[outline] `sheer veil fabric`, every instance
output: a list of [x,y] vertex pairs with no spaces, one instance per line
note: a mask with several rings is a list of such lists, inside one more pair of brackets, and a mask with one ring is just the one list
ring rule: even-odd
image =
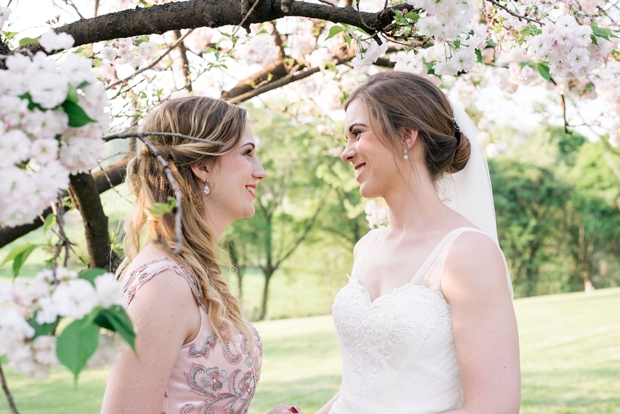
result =
[[479,133],[473,122],[462,107],[452,102],[453,113],[461,131],[470,140],[471,155],[464,169],[456,174],[447,174],[437,182],[437,187],[442,201],[451,208],[467,218],[497,242],[498,240],[492,190],[489,171],[483,146],[479,139]]
[[[499,245],[491,181],[484,148],[479,139],[479,132],[473,121],[465,111],[463,107],[451,101],[453,113],[461,131],[470,141],[471,155],[464,169],[454,174],[448,174],[437,182],[437,189],[442,200],[446,205],[467,218],[494,240]],[[507,266],[506,273],[511,294],[513,294],[512,285]]]

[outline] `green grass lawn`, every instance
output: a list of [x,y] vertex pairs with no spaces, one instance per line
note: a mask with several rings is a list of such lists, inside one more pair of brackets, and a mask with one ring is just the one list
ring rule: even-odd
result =
[[[598,290],[591,294],[577,293],[521,299],[515,301],[520,330],[523,392],[521,413],[567,414],[572,413],[620,413],[620,289]],[[279,403],[301,406],[307,414],[314,412],[337,391],[340,381],[341,364],[339,351],[331,316],[314,317],[260,322],[255,325],[263,337],[265,352],[262,377],[250,413],[264,413]],[[105,387],[106,371],[92,371],[83,373],[76,388],[67,370],[60,369],[46,382],[24,379],[9,372],[8,380],[21,414],[38,413],[54,414],[67,413],[97,413]],[[9,413],[6,402],[0,397],[0,413]]]

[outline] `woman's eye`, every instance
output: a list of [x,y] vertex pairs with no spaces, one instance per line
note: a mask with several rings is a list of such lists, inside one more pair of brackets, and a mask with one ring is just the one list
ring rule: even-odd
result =
[[359,139],[359,134],[360,136],[362,132],[358,130],[354,130],[353,129],[352,134],[356,139]]
[[253,154],[253,150],[251,149],[247,151],[244,154],[244,155],[249,156],[251,157]]

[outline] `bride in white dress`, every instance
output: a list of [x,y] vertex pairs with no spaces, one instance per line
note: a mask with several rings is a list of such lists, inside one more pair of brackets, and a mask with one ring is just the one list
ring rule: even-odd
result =
[[355,262],[349,282],[338,294],[333,305],[333,316],[343,356],[342,389],[316,414],[426,414],[430,413],[487,414],[518,413],[520,404],[520,374],[517,327],[512,302],[512,289],[503,256],[498,246],[488,170],[473,124],[462,110],[455,109],[457,120],[445,95],[427,79],[409,73],[389,71],[374,75],[351,95],[346,104],[347,112],[345,130],[348,143],[341,157],[355,167],[362,197],[383,197],[389,208],[390,227],[373,230],[358,242],[354,250]]

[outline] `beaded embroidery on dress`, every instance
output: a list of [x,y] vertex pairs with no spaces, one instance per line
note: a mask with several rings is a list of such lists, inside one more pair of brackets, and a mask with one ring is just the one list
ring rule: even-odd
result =
[[[247,323],[254,337],[254,348],[250,350],[249,340],[239,333],[236,342],[223,342],[218,340],[210,325],[207,314],[200,305],[201,327],[195,339],[182,347],[168,382],[161,410],[161,414],[243,414],[247,412],[260,376],[262,357],[262,345],[258,334],[252,325]],[[161,257],[137,268],[130,273],[124,284],[124,296],[128,306],[142,286],[154,277],[166,270],[172,270],[188,282],[197,302],[200,303],[200,294],[195,280],[184,268],[171,258]]]
[[341,395],[330,410],[330,414],[420,414],[441,413],[462,407],[463,398],[452,328],[451,310],[441,291],[441,280],[448,251],[458,236],[467,231],[482,232],[472,228],[459,228],[446,235],[407,285],[387,291],[372,302],[369,294],[358,279],[365,259],[380,230],[373,230],[365,237],[348,283],[337,295],[333,304],[332,313],[341,348],[343,365]]

